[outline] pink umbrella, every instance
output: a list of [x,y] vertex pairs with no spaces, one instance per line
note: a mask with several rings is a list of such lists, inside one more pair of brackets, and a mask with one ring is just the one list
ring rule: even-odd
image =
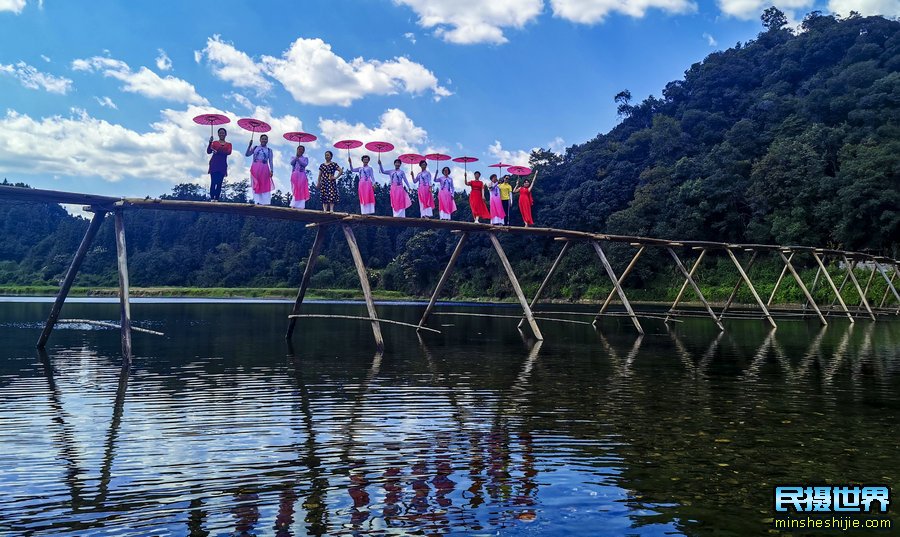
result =
[[422,161],[426,158],[422,155],[411,153],[403,154],[398,157],[401,162],[406,163],[411,165],[411,172],[412,170],[412,165]]
[[220,125],[230,123],[231,120],[226,116],[219,114],[202,114],[193,118],[193,121],[198,124],[209,125],[211,130],[211,137],[213,134],[213,125]]
[[[263,133],[271,131],[271,126],[267,123],[261,120],[250,118],[242,118],[236,123],[243,129],[250,131],[254,134],[258,132]],[[251,145],[253,138],[253,134],[251,137]]]
[[358,140],[342,140],[335,143],[334,147],[338,149],[346,149],[348,153],[348,159],[350,156],[350,150],[356,148],[360,147],[364,144]]
[[532,173],[532,169],[527,167],[521,166],[510,166],[507,171],[512,175],[521,176],[526,176]]
[[373,141],[365,144],[366,149],[379,153],[379,158],[381,153],[391,151],[396,147],[392,144],[387,142],[379,141]]
[[306,143],[314,141],[318,138],[314,135],[309,133],[301,132],[289,132],[282,135],[285,139],[299,143]]
[[[452,156],[438,153],[433,153],[425,155],[425,159],[434,161],[438,162],[450,160]],[[438,167],[440,166],[436,165],[436,171],[434,177],[437,178],[439,171]]]
[[467,164],[471,162],[475,162],[479,160],[475,157],[465,156],[462,157],[458,157],[453,159],[453,162],[462,163],[464,163],[464,170],[467,174]]
[[487,167],[494,168],[499,168],[498,178],[502,173],[503,168],[507,168],[513,165],[507,164],[506,164],[501,162],[494,164],[490,165]]

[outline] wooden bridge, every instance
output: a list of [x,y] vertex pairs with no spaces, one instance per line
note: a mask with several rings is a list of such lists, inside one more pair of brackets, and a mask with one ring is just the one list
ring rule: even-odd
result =
[[[664,248],[685,280],[664,320],[688,313],[677,309],[689,287],[693,290],[711,321],[724,331],[723,318],[748,318],[728,313],[741,286],[747,286],[760,310],[762,318],[775,329],[778,312],[770,309],[775,293],[789,273],[806,297],[801,316],[815,315],[824,326],[831,315],[846,316],[851,323],[860,317],[875,321],[879,315],[900,315],[900,295],[894,283],[900,270],[899,260],[864,253],[796,245],[735,244],[703,241],[680,241],[536,227],[511,227],[456,221],[349,214],[243,204],[149,199],[133,199],[5,186],[0,186],[0,200],[83,205],[93,217],[67,272],[36,347],[44,348],[50,336],[83,260],[106,216],[110,213],[114,216],[119,282],[122,352],[127,360],[132,353],[128,266],[123,214],[127,211],[153,210],[205,212],[297,221],[316,228],[316,234],[287,325],[286,339],[290,339],[300,318],[317,316],[301,314],[301,307],[328,230],[335,226],[341,227],[357,271],[368,312],[368,317],[343,317],[371,322],[377,350],[384,350],[381,323],[406,324],[378,317],[365,267],[353,229],[357,226],[413,227],[452,231],[460,237],[417,326],[408,324],[418,330],[435,331],[426,326],[438,297],[470,235],[477,233],[487,234],[507,274],[523,311],[519,325],[520,330],[527,322],[536,340],[544,340],[539,325],[533,311],[571,245],[577,242],[587,243],[595,251],[614,288],[594,316],[594,325],[602,316],[612,315],[607,309],[617,296],[638,333],[644,334],[639,318],[653,316],[636,313],[628,299],[623,284],[647,248]],[[525,295],[499,239],[505,233],[547,238],[561,242],[561,249],[536,293],[530,300]],[[701,263],[709,255],[725,255],[736,268],[736,283],[723,308],[717,313],[708,302],[693,277]],[[767,302],[760,296],[747,272],[761,255],[771,255],[785,265]],[[602,243],[625,243],[636,249],[629,263],[618,275],[606,256]],[[791,262],[799,256],[810,256],[819,266],[809,289]],[[812,296],[821,280],[836,298],[829,307],[820,307]],[[851,309],[840,294],[849,282],[855,290],[860,302]],[[886,288],[881,299],[869,295],[876,274],[885,279]],[[864,288],[853,270],[861,262],[873,268]],[[838,286],[827,269],[832,262],[844,268],[843,280]],[[686,250],[696,252],[696,258],[690,268],[685,266],[677,252]],[[737,257],[751,255],[744,266]],[[798,316],[795,311],[781,316]]]

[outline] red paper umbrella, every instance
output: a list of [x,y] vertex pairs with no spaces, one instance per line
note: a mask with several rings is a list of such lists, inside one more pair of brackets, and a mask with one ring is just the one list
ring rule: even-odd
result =
[[342,140],[335,143],[334,147],[338,149],[346,149],[348,154],[348,160],[350,157],[350,150],[361,146],[364,144],[358,140],[349,140]]
[[391,151],[396,147],[392,144],[387,142],[379,141],[373,141],[365,144],[366,149],[376,152],[380,154],[386,152]]
[[467,164],[471,162],[475,162],[480,159],[474,157],[468,156],[461,157],[453,158],[453,162],[464,163],[464,170],[467,174]]
[[244,118],[237,121],[240,127],[246,130],[250,131],[254,133],[258,132],[263,133],[271,131],[271,126],[267,123],[261,120],[250,118]]
[[412,172],[412,165],[420,162],[426,158],[422,155],[411,153],[406,153],[408,154],[403,154],[398,157],[399,160],[404,163],[410,164]]
[[502,161],[497,163],[489,165],[488,167],[493,168],[499,168],[499,173],[498,175],[502,174],[502,169],[505,168],[512,166],[512,165],[504,163],[503,164]]
[[314,141],[318,138],[314,135],[309,133],[301,132],[288,132],[283,135],[284,138],[290,141],[301,143],[305,143]]
[[521,166],[510,166],[507,171],[512,175],[521,176],[526,176],[532,173],[532,169],[527,167]]
[[[452,156],[448,155],[439,153],[434,153],[425,155],[425,159],[434,161],[438,162],[450,160]],[[439,166],[436,165],[435,178],[438,174],[438,170]]]
[[244,118],[237,121],[240,127],[253,133],[251,136],[251,146],[253,142],[253,134],[258,132],[263,133],[271,131],[271,126],[267,123],[263,121],[251,118]]
[[230,123],[231,120],[226,116],[219,114],[202,114],[193,118],[193,121],[198,124],[205,125],[209,125],[211,130],[211,136],[212,134],[214,125],[220,125]]

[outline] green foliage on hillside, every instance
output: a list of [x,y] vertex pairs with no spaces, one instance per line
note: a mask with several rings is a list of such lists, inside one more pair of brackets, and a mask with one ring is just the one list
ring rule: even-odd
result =
[[[788,30],[782,13],[771,9],[762,16],[765,29],[756,40],[710,55],[686,71],[684,79],[667,84],[661,95],[634,104],[627,89],[614,96],[622,120],[614,129],[559,155],[543,150],[533,152],[530,162],[540,173],[536,197],[536,221],[544,226],[671,238],[741,242],[821,245],[897,256],[900,243],[900,22],[875,17],[839,19],[814,12],[804,20],[800,31]],[[140,286],[232,287],[283,287],[297,285],[314,234],[301,224],[210,214],[146,212],[126,215],[133,284]],[[88,224],[56,207],[0,203],[0,285],[40,285],[58,281]],[[431,289],[454,246],[455,237],[448,233],[394,228],[359,228],[358,239],[376,288],[423,296]],[[476,237],[462,256],[448,289],[450,295],[509,297],[512,292],[485,237]],[[609,287],[592,251],[575,247],[551,293],[568,298],[600,298]],[[534,291],[559,248],[553,241],[503,237],[526,291]],[[323,288],[353,288],[358,285],[342,235],[338,231],[323,252],[313,284]],[[116,282],[112,226],[105,224],[78,281],[80,285],[112,285]],[[668,287],[676,279],[669,260],[658,253],[649,253],[629,281],[630,287]],[[730,288],[733,270],[713,260],[699,275],[712,287]],[[358,212],[354,185],[344,180],[338,211]],[[197,185],[176,185],[170,199],[203,199],[206,193]],[[247,202],[247,183],[230,184],[223,195],[231,201]],[[376,187],[377,214],[390,214],[387,188]],[[609,250],[614,263],[625,263],[633,249],[612,245]],[[459,194],[457,219],[471,219],[465,195]],[[286,206],[290,199],[278,192],[272,203]],[[308,206],[321,207],[315,187]],[[757,270],[773,270],[763,262]]]

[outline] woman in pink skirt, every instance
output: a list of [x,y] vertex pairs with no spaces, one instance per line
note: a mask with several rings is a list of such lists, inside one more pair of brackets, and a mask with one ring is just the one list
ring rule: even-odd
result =
[[438,195],[439,207],[439,217],[443,220],[451,220],[452,214],[457,209],[454,198],[454,189],[453,180],[450,176],[450,167],[443,167],[441,176],[438,180],[440,186]]
[[407,208],[411,206],[411,200],[406,190],[412,188],[405,176],[404,172],[401,170],[402,162],[398,158],[394,162],[395,169],[388,172],[384,169],[379,157],[378,162],[381,173],[389,176],[391,181],[390,192],[391,205],[394,217],[405,217]]
[[410,172],[413,179],[413,183],[418,184],[418,197],[420,209],[420,217],[433,217],[433,210],[435,206],[432,188],[433,181],[431,173],[427,169],[427,162],[423,160],[419,163],[421,170],[418,175],[413,175],[412,171]]
[[370,158],[368,155],[363,155],[362,160],[363,167],[354,168],[352,164],[352,158],[348,157],[348,161],[350,166],[351,171],[359,174],[358,188],[358,192],[360,204],[361,214],[373,214],[375,211],[374,177],[373,169],[369,166]]
[[506,214],[503,207],[499,185],[498,177],[495,173],[490,176],[491,184],[489,188],[490,194],[490,206],[491,224],[504,224]]
[[304,156],[305,152],[305,147],[301,145],[297,148],[296,155],[291,161],[292,173],[291,177],[292,195],[291,208],[305,209],[306,202],[310,199],[308,177],[306,169],[308,165],[308,158]]
[[254,147],[251,140],[246,151],[245,156],[250,157],[252,156],[253,160],[250,171],[251,179],[251,186],[253,193],[253,200],[255,204],[266,205],[271,205],[271,192],[273,189],[273,153],[271,149],[267,147],[268,136],[264,134],[259,139],[260,145]]

